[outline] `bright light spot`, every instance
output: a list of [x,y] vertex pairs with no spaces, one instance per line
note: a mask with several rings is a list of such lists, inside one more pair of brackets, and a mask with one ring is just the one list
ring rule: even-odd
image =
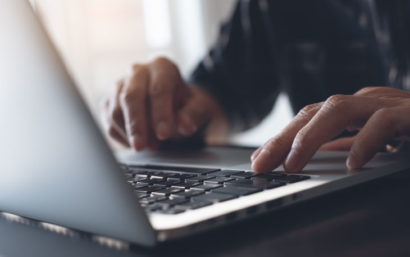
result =
[[170,18],[168,0],[143,0],[144,17],[144,21],[146,37],[147,42],[150,47],[155,48],[163,48],[167,46],[171,43],[171,33]]

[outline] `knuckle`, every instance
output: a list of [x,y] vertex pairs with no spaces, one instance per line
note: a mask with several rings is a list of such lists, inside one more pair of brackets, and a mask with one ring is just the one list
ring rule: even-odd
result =
[[387,126],[393,126],[397,120],[397,113],[393,110],[390,108],[384,108],[377,110],[374,115],[375,115],[375,118],[379,120],[381,123],[386,125]]
[[332,109],[341,110],[345,109],[348,105],[349,104],[348,101],[349,97],[345,95],[337,94],[329,97],[325,102],[324,107],[330,110]]
[[155,82],[149,86],[149,93],[151,97],[155,97],[163,95],[169,94],[172,92],[173,88],[173,84],[169,82]]
[[166,73],[168,77],[173,78],[175,79],[179,77],[179,70],[176,64],[167,58],[165,57],[157,57],[151,64],[150,66],[156,70],[158,74]]
[[159,66],[172,67],[176,67],[176,66],[172,61],[165,57],[161,56],[156,58],[155,58],[153,62],[151,62],[155,65]]
[[287,146],[288,142],[282,137],[273,137],[269,142],[267,146],[270,149],[283,149]]
[[139,72],[143,66],[144,65],[138,64],[132,64],[131,68],[134,73]]
[[356,92],[355,95],[364,95],[371,94],[380,90],[383,87],[370,86],[369,87],[365,87]]
[[306,106],[299,111],[297,115],[298,116],[302,118],[311,116],[311,114],[315,112],[320,107],[320,103],[314,103],[316,104],[311,104]]

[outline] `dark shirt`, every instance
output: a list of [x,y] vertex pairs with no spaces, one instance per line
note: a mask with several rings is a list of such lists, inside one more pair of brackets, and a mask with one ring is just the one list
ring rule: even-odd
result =
[[213,94],[225,110],[235,130],[243,130],[258,124],[271,110],[279,92],[283,91],[288,94],[293,110],[296,112],[306,105],[322,101],[334,94],[352,94],[365,86],[389,86],[410,90],[409,64],[410,56],[410,1],[406,0],[274,0],[243,0],[238,2],[230,21],[221,26],[220,34],[217,42],[206,57],[202,60],[191,75],[190,82],[206,89]]

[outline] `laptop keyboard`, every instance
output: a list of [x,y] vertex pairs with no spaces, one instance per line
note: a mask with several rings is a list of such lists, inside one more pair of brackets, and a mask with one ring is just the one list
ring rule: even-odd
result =
[[129,166],[121,165],[124,171],[128,182],[134,187],[135,194],[143,208],[149,213],[177,214],[203,207],[270,189],[305,180],[311,178],[308,176],[273,172],[262,174],[257,174],[250,171],[203,168],[174,167],[154,166]]

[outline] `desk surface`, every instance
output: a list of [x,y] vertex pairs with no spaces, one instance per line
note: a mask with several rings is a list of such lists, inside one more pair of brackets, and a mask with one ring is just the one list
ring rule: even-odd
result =
[[188,256],[340,256],[410,256],[410,170],[345,190],[254,219],[234,225],[206,233],[152,250],[142,249],[132,245],[127,249],[119,246],[114,248],[99,244],[89,238],[76,235],[68,236],[48,231],[34,224],[23,224],[0,218],[0,257],[36,256]]

